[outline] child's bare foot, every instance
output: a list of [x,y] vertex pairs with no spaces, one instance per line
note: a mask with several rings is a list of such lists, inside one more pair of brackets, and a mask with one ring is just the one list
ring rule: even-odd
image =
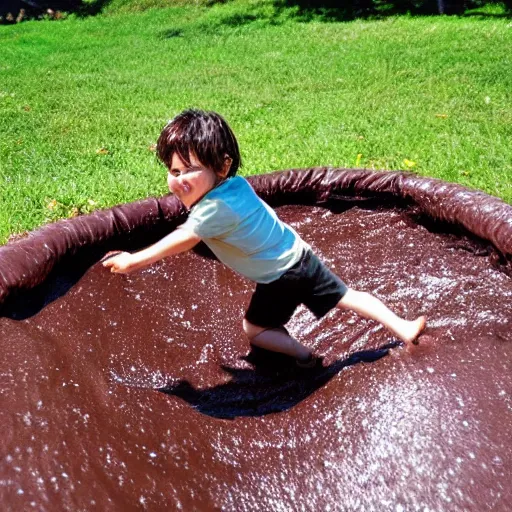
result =
[[410,321],[405,321],[405,326],[396,333],[403,342],[408,343],[418,344],[418,338],[421,333],[426,327],[426,316],[419,316],[416,320]]

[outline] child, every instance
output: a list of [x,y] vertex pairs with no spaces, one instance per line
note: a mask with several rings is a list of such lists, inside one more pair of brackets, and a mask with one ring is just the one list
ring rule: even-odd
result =
[[351,310],[364,317],[378,321],[406,344],[414,342],[425,327],[426,319],[422,316],[410,322],[393,314],[377,297],[350,289],[317,258],[310,248],[291,227],[279,220],[275,212],[257,196],[244,177],[235,176],[241,163],[237,140],[224,119],[216,113],[196,110],[187,110],[178,115],[164,127],[157,144],[158,157],[168,169],[168,186],[190,212],[186,222],[152,246],[135,253],[121,252],[103,261],[103,265],[118,273],[127,273],[149,265],[165,257],[192,249],[202,239],[221,261],[234,270],[257,283],[255,292],[243,320],[243,329],[251,344],[269,350],[284,353],[296,358],[298,366],[315,367],[316,360],[309,349],[290,336],[284,327],[300,304],[305,304],[319,320],[334,307]]

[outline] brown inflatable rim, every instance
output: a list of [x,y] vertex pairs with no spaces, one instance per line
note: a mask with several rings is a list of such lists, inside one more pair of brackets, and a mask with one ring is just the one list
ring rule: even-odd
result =
[[[287,204],[324,204],[335,201],[354,201],[371,198],[386,207],[395,206],[410,208],[434,221],[443,223],[490,244],[493,261],[510,276],[512,265],[512,206],[497,198],[482,192],[436,179],[421,177],[406,172],[347,169],[318,167],[306,169],[293,169],[248,177],[256,192],[272,206]],[[87,249],[108,250],[120,247],[120,242],[146,245],[186,220],[186,212],[175,197],[167,195],[160,198],[152,198],[123,205],[47,225],[30,233],[24,238],[0,247],[0,306],[12,293],[33,288],[42,283],[59,262],[65,257]]]

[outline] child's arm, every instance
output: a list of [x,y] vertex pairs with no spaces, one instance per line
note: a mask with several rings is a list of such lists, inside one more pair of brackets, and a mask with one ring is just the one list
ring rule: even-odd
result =
[[103,266],[109,268],[111,272],[120,273],[128,273],[140,269],[168,256],[192,249],[201,239],[196,235],[184,229],[178,228],[154,244],[142,250],[135,253],[121,252],[114,255],[103,261]]

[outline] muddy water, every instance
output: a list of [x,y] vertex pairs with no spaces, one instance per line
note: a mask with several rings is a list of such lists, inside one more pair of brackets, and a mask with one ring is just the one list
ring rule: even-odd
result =
[[431,323],[419,346],[409,353],[378,325],[350,313],[332,312],[318,323],[306,309],[299,309],[289,325],[290,331],[324,357],[323,369],[299,370],[284,356],[250,351],[239,327],[254,286],[218,263],[192,253],[172,258],[129,276],[111,275],[99,265],[93,266],[67,293],[27,319],[0,318],[0,500],[3,510],[124,510],[379,510],[512,510],[512,447],[509,430],[512,419],[512,279],[492,268],[477,243],[430,231],[405,212],[353,209],[338,214],[318,207],[285,206],[277,210],[351,287],[372,292],[407,318],[426,313]]

